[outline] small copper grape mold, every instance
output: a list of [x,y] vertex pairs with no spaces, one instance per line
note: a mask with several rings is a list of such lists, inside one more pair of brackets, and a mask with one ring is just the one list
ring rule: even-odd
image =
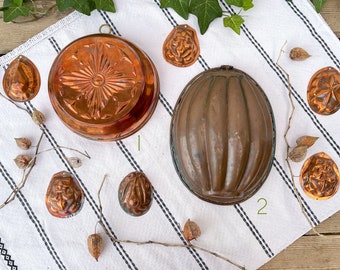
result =
[[200,48],[197,36],[196,31],[188,25],[184,24],[185,25],[179,25],[174,28],[169,34],[163,44],[163,56],[166,61],[171,64],[175,66],[182,67],[186,67],[191,65],[195,63],[198,58],[200,54]]
[[332,67],[326,67],[317,71],[311,78],[309,82],[307,93],[307,97],[310,108],[315,112],[321,115],[330,115],[336,113],[340,108],[340,72]]
[[105,141],[121,140],[131,135],[143,127],[153,114],[158,101],[159,91],[159,80],[157,70],[149,57],[135,45],[120,37],[110,34],[96,34],[87,36],[74,41],[64,48],[56,58],[51,68],[48,80],[49,95],[53,108],[63,123],[74,132],[89,139]]
[[7,96],[12,100],[16,102],[24,102],[32,100],[38,93],[40,89],[41,80],[39,71],[32,61],[26,57],[22,55],[20,55],[10,63],[8,67],[5,72],[3,79],[3,88]]
[[300,184],[305,193],[310,197],[317,200],[325,200],[330,198],[336,194],[338,190],[340,182],[340,177],[338,168],[335,162],[327,154],[323,152],[318,153],[313,155],[305,161],[302,167],[300,174]]
[[83,204],[84,200],[84,194],[78,182],[69,172],[65,171],[61,171],[53,175],[49,184],[46,194],[45,199],[45,203],[48,210],[50,214],[56,217],[61,218],[71,217],[79,212]]
[[152,186],[149,180],[143,172],[136,171],[128,174],[121,182],[119,186],[118,197],[120,205],[125,212],[133,216],[139,216],[143,215],[150,209],[152,201],[153,196],[152,195]]

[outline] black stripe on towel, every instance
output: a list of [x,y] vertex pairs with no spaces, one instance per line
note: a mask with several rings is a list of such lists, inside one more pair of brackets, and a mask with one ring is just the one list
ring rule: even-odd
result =
[[[29,218],[34,225],[38,233],[45,245],[48,251],[57,265],[59,269],[63,270],[67,269],[57,253],[39,220],[36,216],[30,205],[20,190],[17,194],[17,197],[21,204],[25,210]],[[17,187],[14,180],[13,179],[9,174],[1,162],[0,163],[0,172],[1,174],[12,190],[15,190]]]
[[[100,217],[100,212],[99,207],[85,185],[83,180],[79,176],[73,167],[68,164],[67,158],[57,143],[56,139],[53,136],[48,129],[45,124],[40,125],[41,129],[44,133],[45,136],[55,151],[55,152],[68,171],[76,178],[83,190],[85,198],[98,218]],[[121,244],[122,243],[115,242],[111,240],[116,249],[128,267],[128,269],[138,269],[135,264],[130,257]],[[103,224],[108,231],[116,238],[118,238],[112,229],[106,218],[104,214],[101,215]],[[30,101],[25,103],[27,109],[32,113],[34,108]],[[48,40],[54,40],[53,36]],[[55,46],[52,47],[56,48]]]
[[0,253],[6,263],[9,268],[9,269],[13,270],[17,270],[18,268],[15,264],[14,260],[11,257],[11,255],[9,255],[7,249],[6,250],[5,245],[2,241],[1,236],[0,238]]

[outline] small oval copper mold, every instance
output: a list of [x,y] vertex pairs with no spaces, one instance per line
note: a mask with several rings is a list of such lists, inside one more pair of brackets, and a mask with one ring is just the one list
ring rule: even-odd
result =
[[53,175],[49,184],[46,194],[45,199],[45,203],[47,208],[51,215],[60,218],[65,218],[74,215],[79,212],[83,204],[84,200],[84,196],[83,191],[80,186],[77,180],[70,173],[65,171],[61,171]]
[[163,44],[163,56],[166,61],[175,66],[182,67],[186,67],[191,65],[195,63],[198,58],[200,54],[200,48],[197,36],[196,31],[188,25],[184,24],[185,25],[179,25],[174,28],[169,34]]
[[33,99],[38,93],[40,89],[40,85],[41,81],[39,72],[37,68],[31,60],[24,56],[20,55],[10,63],[8,67],[5,72],[3,79],[3,88],[7,96],[12,100],[18,102],[25,102]]
[[310,197],[317,200],[322,200],[329,199],[337,193],[339,187],[340,181],[340,177],[338,168],[335,162],[327,154],[323,152],[318,153],[313,155],[306,160],[303,165],[300,174],[300,184],[306,194]]
[[330,115],[336,112],[340,109],[340,72],[336,69],[332,67],[326,67],[317,71],[311,78],[309,82],[307,93],[307,97],[309,105],[313,111],[319,114],[324,115]]
[[118,196],[119,202],[123,210],[127,213],[133,216],[140,216],[146,213],[150,209],[152,201],[152,186],[150,182],[146,176],[143,172],[132,172],[125,177],[121,182],[119,186]]

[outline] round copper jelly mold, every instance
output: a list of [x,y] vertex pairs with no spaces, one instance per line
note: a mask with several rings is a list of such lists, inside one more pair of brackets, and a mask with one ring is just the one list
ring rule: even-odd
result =
[[64,48],[56,58],[51,68],[48,81],[49,96],[53,107],[62,122],[70,129],[78,134],[90,139],[106,141],[120,140],[133,134],[145,125],[152,115],[158,102],[159,90],[159,80],[157,70],[148,56],[134,44],[120,37],[110,34],[94,34],[77,39]]

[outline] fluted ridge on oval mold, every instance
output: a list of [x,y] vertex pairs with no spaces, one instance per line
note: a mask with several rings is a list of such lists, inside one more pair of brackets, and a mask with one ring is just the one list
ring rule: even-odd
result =
[[239,70],[228,67],[222,67],[203,72],[192,79],[184,89],[176,104],[171,126],[171,150],[176,169],[183,183],[195,194],[202,199],[219,204],[232,204],[241,202],[248,198],[256,192],[265,180],[270,170],[275,148],[275,130],[273,116],[270,105],[263,91],[259,86],[250,76]]

